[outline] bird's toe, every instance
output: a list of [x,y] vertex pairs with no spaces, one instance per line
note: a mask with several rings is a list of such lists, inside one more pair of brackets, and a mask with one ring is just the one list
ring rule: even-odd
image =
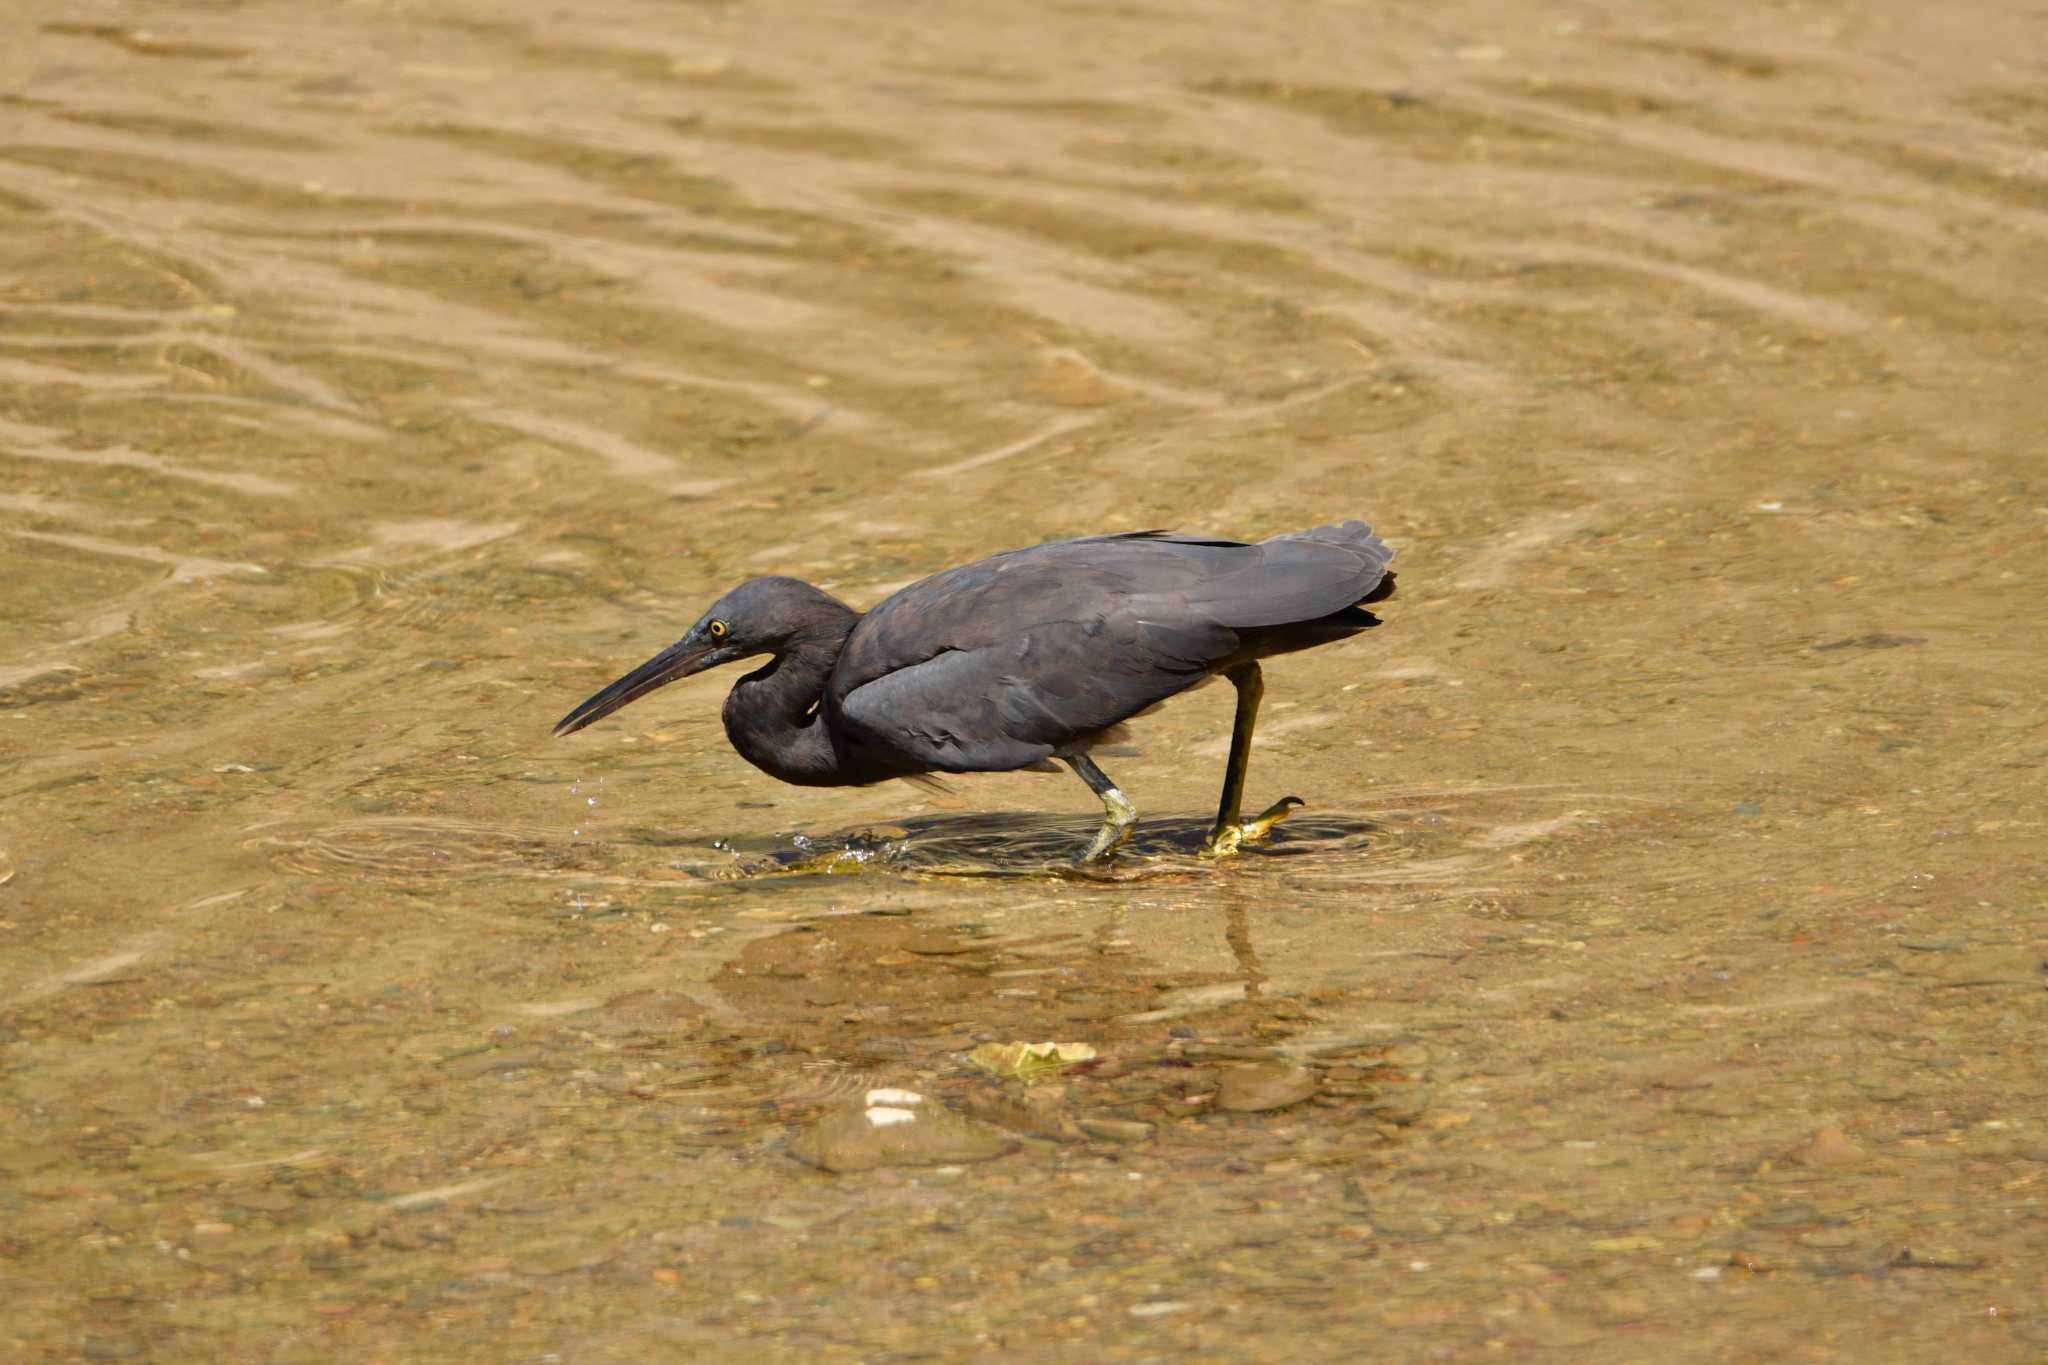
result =
[[1301,797],[1289,795],[1277,802],[1244,824],[1246,842],[1263,839],[1275,825],[1307,804]]
[[1204,858],[1218,858],[1236,854],[1246,844],[1258,842],[1269,834],[1273,826],[1307,804],[1298,796],[1288,796],[1275,803],[1253,819],[1215,826],[1205,841],[1201,854]]

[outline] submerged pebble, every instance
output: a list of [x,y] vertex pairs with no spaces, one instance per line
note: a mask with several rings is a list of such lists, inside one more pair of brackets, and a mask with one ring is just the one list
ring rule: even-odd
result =
[[1216,1109],[1234,1112],[1261,1112],[1279,1109],[1305,1100],[1315,1094],[1319,1083],[1315,1072],[1306,1067],[1280,1064],[1253,1064],[1226,1069],[1219,1078]]
[[933,1104],[914,1091],[877,1088],[860,1101],[835,1110],[810,1129],[789,1141],[789,1154],[806,1163],[834,1173],[870,1170],[885,1166],[939,1165],[989,1160],[1017,1150],[1018,1140],[991,1126]]
[[1829,1168],[1838,1168],[1858,1165],[1867,1160],[1867,1154],[1853,1143],[1839,1127],[1825,1126],[1817,1130],[1810,1140],[1793,1154],[1796,1160],[1807,1166]]
[[1109,1119],[1083,1118],[1076,1121],[1082,1133],[1094,1138],[1120,1142],[1142,1142],[1150,1139],[1154,1131],[1153,1125],[1142,1121]]
[[973,1094],[966,1101],[971,1115],[1013,1132],[1065,1141],[1079,1139],[1082,1133],[1067,1112],[1067,1087],[1060,1085],[1041,1085],[1022,1089],[1010,1088]]

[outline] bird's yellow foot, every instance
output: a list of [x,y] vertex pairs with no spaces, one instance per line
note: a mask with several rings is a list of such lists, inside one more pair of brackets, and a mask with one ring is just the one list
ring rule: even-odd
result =
[[1218,858],[1236,854],[1242,845],[1261,841],[1277,823],[1306,804],[1301,798],[1289,796],[1274,804],[1252,819],[1231,824],[1219,824],[1209,834],[1200,855],[1205,858]]
[[1106,811],[1105,821],[1087,849],[1076,861],[1082,865],[1104,860],[1124,842],[1137,819],[1138,811],[1117,788],[1106,786],[1101,795]]

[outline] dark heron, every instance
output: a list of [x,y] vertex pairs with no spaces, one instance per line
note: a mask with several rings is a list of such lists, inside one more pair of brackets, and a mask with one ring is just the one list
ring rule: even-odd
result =
[[1235,723],[1217,818],[1203,851],[1220,856],[1261,837],[1302,802],[1289,796],[1247,821],[1241,807],[1254,724],[1263,691],[1260,659],[1345,638],[1380,623],[1365,607],[1393,594],[1392,550],[1356,520],[1253,543],[1152,530],[1063,541],[1008,552],[924,578],[861,614],[808,583],[785,577],[753,578],[727,593],[673,645],[578,705],[554,727],[557,735],[575,732],[672,680],[745,658],[771,656],[734,685],[721,712],[730,743],[750,763],[785,783],[842,787],[961,771],[1053,770],[1052,759],[1063,760],[1101,798],[1107,818],[1081,860],[1104,858],[1124,840],[1138,812],[1088,754],[1125,721],[1221,673],[1236,689]]

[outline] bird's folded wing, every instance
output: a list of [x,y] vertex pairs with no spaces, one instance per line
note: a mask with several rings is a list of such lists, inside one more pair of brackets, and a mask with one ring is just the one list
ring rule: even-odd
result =
[[834,670],[834,691],[841,694],[949,650],[977,650],[1000,645],[1046,623],[1127,616],[1191,628],[1255,628],[1322,617],[1364,600],[1380,582],[1392,553],[1364,524],[1353,520],[1256,544],[1147,532],[1051,543],[1006,553],[922,579],[874,606],[854,629]]
[[1148,623],[1126,615],[1085,622],[1046,622],[1025,628],[1012,638],[975,649],[952,649],[866,682],[832,702],[839,732],[888,761],[941,771],[996,771],[1037,763],[1198,682],[1237,646],[1234,634],[1219,628]]
[[1245,632],[1315,621],[1361,602],[1380,583],[1392,552],[1362,523],[1353,521],[1269,540],[1258,544],[1149,532],[1045,544],[942,572],[903,589],[868,612],[848,638],[828,685],[826,704],[842,732],[883,761],[957,771],[1006,769],[1039,761],[1191,686],[1237,653]]
[[1368,598],[1383,580],[1394,552],[1363,523],[1355,520],[1264,540],[1188,593],[1190,607],[1236,629],[1254,629],[1308,622],[1339,612]]

